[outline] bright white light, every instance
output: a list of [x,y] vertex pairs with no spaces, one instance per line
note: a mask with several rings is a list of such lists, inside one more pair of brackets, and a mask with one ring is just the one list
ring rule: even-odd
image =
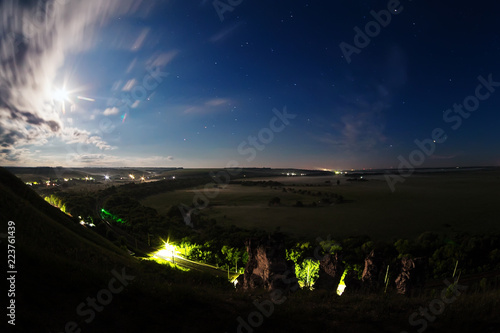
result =
[[62,102],[68,99],[68,92],[64,89],[57,89],[53,92],[52,97],[53,99],[57,101]]
[[179,257],[179,255],[178,255],[180,251],[178,250],[177,246],[167,243],[165,243],[163,248],[155,253],[154,256],[159,257],[166,260],[173,260],[174,257]]
[[107,175],[104,176],[105,180],[109,180],[111,178]]
[[349,270],[345,269],[341,278],[341,280],[337,288],[337,295],[341,296],[345,290],[346,286],[344,280],[348,271]]
[[341,296],[345,290],[346,286],[345,284],[339,284],[336,293],[337,291],[337,295]]

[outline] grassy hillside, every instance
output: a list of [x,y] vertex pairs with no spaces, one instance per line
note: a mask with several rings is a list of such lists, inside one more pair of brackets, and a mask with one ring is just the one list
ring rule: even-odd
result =
[[[140,262],[102,237],[80,225],[75,221],[47,203],[15,177],[4,170],[0,169],[0,217],[3,226],[2,233],[6,232],[7,221],[14,221],[16,228],[16,266],[17,270],[16,293],[16,327],[19,332],[63,332],[67,322],[74,321],[83,332],[139,332],[146,328],[150,331],[160,331],[166,328],[180,330],[191,316],[207,319],[230,314],[222,302],[213,304],[213,297],[232,291],[231,286],[224,281],[194,273],[183,273],[152,263]],[[79,315],[75,309],[89,297],[95,298],[100,290],[108,288],[108,284],[114,277],[113,271],[136,277],[120,293],[114,294],[111,302],[88,323],[89,315]],[[206,284],[211,286],[213,295],[201,290]],[[200,331],[212,331],[209,324]],[[2,249],[6,250],[6,242],[2,239]],[[215,326],[220,328],[220,321],[216,321]],[[83,307],[83,313],[90,307]]]

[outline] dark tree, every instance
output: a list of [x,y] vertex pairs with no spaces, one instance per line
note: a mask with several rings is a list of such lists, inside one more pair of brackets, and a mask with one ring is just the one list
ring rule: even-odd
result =
[[269,206],[279,206],[280,204],[280,199],[279,197],[275,197],[271,199],[268,203]]

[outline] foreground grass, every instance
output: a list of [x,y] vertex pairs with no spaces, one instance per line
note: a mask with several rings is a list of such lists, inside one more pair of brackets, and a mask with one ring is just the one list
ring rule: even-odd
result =
[[[425,317],[419,315],[414,318],[413,326],[410,322],[410,316],[421,308],[428,308],[435,297],[428,295],[410,298],[394,294],[365,295],[365,294],[338,296],[334,292],[316,291],[312,292],[298,291],[287,297],[283,304],[275,304],[271,315],[263,320],[261,325],[257,328],[259,332],[297,332],[316,331],[339,332],[416,332],[424,327],[427,332],[470,332],[474,331],[497,332],[500,328],[500,293],[496,291],[489,294],[463,294],[454,302],[446,306],[442,312],[435,315],[429,310],[430,320],[424,320]],[[250,313],[257,311],[256,306],[251,311],[240,315],[248,324]],[[265,304],[266,295],[253,296],[259,304]],[[232,331],[237,331],[237,324]]]

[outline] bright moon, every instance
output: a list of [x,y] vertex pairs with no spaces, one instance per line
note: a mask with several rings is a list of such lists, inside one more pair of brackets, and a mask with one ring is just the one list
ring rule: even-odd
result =
[[61,102],[68,99],[68,94],[66,90],[62,89],[56,89],[53,93],[53,99],[57,101]]

